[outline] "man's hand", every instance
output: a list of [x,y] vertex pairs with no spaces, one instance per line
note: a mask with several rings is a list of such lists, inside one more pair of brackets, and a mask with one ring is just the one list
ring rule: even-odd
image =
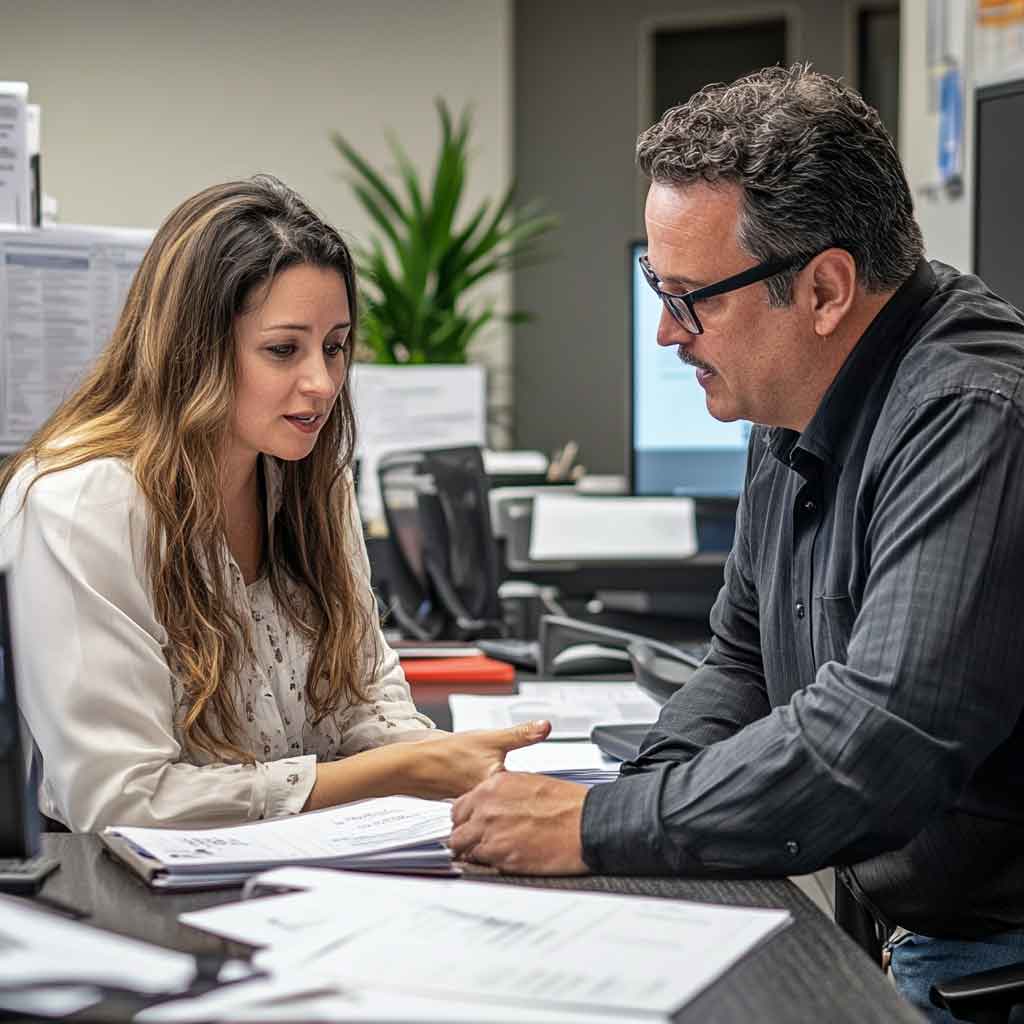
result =
[[504,772],[488,778],[456,801],[453,807],[453,830],[449,843],[457,857],[476,863],[490,865],[508,873],[539,875],[571,875],[588,873],[582,857],[581,830],[582,807],[587,791],[585,786],[536,774]]

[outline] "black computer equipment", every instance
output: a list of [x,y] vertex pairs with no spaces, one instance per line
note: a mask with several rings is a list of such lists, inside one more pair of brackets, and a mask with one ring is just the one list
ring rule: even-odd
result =
[[[665,644],[642,638],[624,641],[638,688],[660,704],[666,703],[688,682],[710,649],[710,644],[706,642],[692,643],[678,646]],[[596,725],[591,732],[591,739],[607,756],[630,761],[638,755],[643,739],[655,723],[615,723]]]
[[993,291],[1019,308],[1024,310],[1024,278],[1021,274],[1021,225],[1024,221],[1024,192],[1012,183],[1018,181],[1024,160],[1024,79],[980,88],[976,92],[974,160],[974,270]]
[[[656,344],[657,327],[663,305],[647,283],[638,264],[638,257],[646,252],[646,242],[638,241],[629,246],[629,291],[630,295],[629,350],[630,378],[628,426],[629,449],[628,456],[631,492],[637,495],[667,495],[735,499],[742,489],[750,424],[743,422],[726,423],[715,420],[707,411],[704,394],[692,368],[681,363],[674,348],[661,348]],[[726,519],[735,510],[726,508]]]
[[40,841],[40,819],[33,781],[26,769],[26,759],[22,744],[18,709],[12,634],[6,576],[0,572],[0,891],[32,891],[57,864],[55,859],[39,855]]
[[437,601],[426,572],[424,557],[424,530],[421,522],[420,495],[434,485],[421,471],[422,453],[403,452],[384,455],[378,463],[378,474],[391,556],[386,579],[387,601],[390,613],[399,627],[407,636],[420,641],[438,640],[445,631],[448,617]]
[[392,546],[394,578],[390,585],[392,608],[397,624],[416,639],[431,640],[446,636],[469,638],[503,633],[498,593],[499,579],[498,553],[491,528],[488,498],[489,487],[479,446],[462,447],[393,453],[383,456],[378,465],[379,482]]

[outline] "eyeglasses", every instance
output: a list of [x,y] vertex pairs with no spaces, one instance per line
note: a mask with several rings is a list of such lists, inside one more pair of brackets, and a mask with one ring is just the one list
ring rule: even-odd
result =
[[696,302],[733,291],[776,275],[801,264],[805,264],[814,257],[801,256],[770,260],[718,282],[683,294],[668,293],[661,289],[659,279],[653,270],[646,254],[639,257],[639,263],[647,283],[658,296],[674,318],[687,332],[695,335],[703,333],[703,328],[694,306]]

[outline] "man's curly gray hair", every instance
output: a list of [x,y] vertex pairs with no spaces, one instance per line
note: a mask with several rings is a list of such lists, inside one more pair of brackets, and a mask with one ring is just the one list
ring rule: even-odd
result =
[[[728,84],[710,84],[681,105],[672,108],[638,138],[638,166],[656,183],[675,186],[736,184],[743,189],[743,207],[738,242],[756,261],[812,255],[835,244],[852,254],[862,286],[874,293],[895,289],[912,274],[923,252],[922,234],[914,219],[912,198],[897,152],[876,111],[854,90],[802,63],[787,68],[771,67]],[[794,271],[767,280],[771,304],[784,306],[791,301]]]

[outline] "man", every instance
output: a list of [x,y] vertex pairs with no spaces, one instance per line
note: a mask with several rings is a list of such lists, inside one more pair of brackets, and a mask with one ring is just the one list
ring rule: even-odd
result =
[[618,782],[590,789],[529,774],[496,775],[455,803],[452,845],[465,858],[522,873],[796,874],[831,865],[883,921],[911,932],[893,950],[893,970],[902,989],[926,1012],[931,981],[1024,958],[1024,615],[1024,318],[973,277],[922,259],[923,244],[899,159],[874,110],[836,80],[797,67],[769,69],[727,86],[708,87],[640,137],[638,162],[652,181],[645,209],[649,249],[643,268],[665,303],[656,340],[695,368],[713,416],[753,421],[746,480],[723,588],[712,612],[713,647],[703,666],[669,703]]

